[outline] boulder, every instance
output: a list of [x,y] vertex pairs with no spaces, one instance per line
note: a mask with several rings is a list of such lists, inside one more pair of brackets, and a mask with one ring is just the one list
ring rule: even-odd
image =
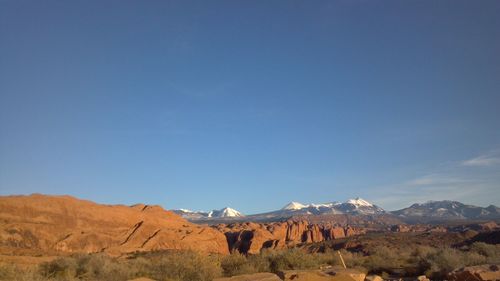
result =
[[461,268],[455,270],[448,274],[449,280],[454,281],[481,281],[500,280],[500,270],[498,265],[480,265],[478,266],[473,266]]
[[233,276],[232,277],[220,278],[214,279],[214,281],[281,281],[281,280],[276,274],[270,273],[255,273],[253,274],[249,274]]
[[383,281],[383,278],[378,275],[369,275],[365,277],[365,281]]
[[417,281],[430,281],[429,277],[428,279],[427,276],[423,275],[417,277]]

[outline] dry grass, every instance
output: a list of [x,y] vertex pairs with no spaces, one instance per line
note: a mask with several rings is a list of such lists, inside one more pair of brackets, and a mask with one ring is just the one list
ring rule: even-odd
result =
[[[143,253],[138,253],[126,259],[118,259],[98,254],[63,257],[35,266],[22,268],[12,265],[0,265],[0,280],[26,281],[67,280],[96,280],[119,281],[131,279],[138,277],[148,277],[156,280],[167,281],[179,280],[202,281],[207,281],[219,276],[228,276],[258,272],[276,272],[292,269],[307,269],[318,268],[324,265],[340,265],[340,260],[336,251],[327,248],[320,253],[308,253],[303,249],[296,248],[282,251],[267,250],[258,255],[245,256],[238,254],[223,256],[202,254],[190,251],[167,251]],[[348,267],[355,267],[362,268],[371,273],[376,273],[384,275],[393,274],[414,276],[424,274],[436,279],[441,279],[450,271],[458,267],[488,263],[500,264],[500,245],[494,245],[478,242],[469,246],[465,246],[459,249],[446,246],[442,247],[435,247],[416,245],[404,249],[400,248],[396,250],[386,245],[380,245],[369,249],[365,252],[340,250]]]

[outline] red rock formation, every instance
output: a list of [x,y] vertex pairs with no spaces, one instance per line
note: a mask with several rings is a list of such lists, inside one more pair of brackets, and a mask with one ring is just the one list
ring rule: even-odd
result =
[[326,240],[324,229],[324,228],[316,224],[315,224],[310,227],[310,231],[312,232],[311,236],[312,240],[312,242],[318,242]]
[[344,238],[345,236],[345,232],[344,228],[340,227],[332,227],[328,229],[329,233],[329,239],[331,240],[335,239]]
[[305,234],[305,232],[308,228],[308,223],[307,221],[303,221],[295,222],[289,221],[288,223],[287,221],[288,226],[287,228],[286,241],[296,242],[301,243],[299,242],[304,242],[307,238],[307,234]]
[[122,205],[103,205],[66,196],[29,195],[31,196],[16,196],[0,197],[0,253],[4,254],[17,253],[37,253],[78,252],[104,252],[112,254],[117,254],[140,251],[167,249],[192,249],[204,252],[223,253],[228,253],[227,240],[223,234],[209,227],[205,227],[190,223],[174,213],[164,210],[158,206],[150,206],[141,204],[130,207]]
[[333,226],[329,225],[311,224],[306,221],[286,221],[288,222],[270,223],[266,224],[248,223],[233,224],[225,225],[221,224],[213,227],[226,234],[230,252],[235,251],[246,254],[255,254],[266,248],[279,249],[292,246],[303,243],[312,243],[341,238],[364,233],[364,230],[358,228]]

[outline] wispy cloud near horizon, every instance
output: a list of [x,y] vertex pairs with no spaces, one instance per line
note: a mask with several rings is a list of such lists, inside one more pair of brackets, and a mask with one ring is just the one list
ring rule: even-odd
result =
[[426,175],[410,180],[405,183],[405,185],[412,186],[418,186],[437,185],[441,185],[454,184],[461,183],[465,182],[465,180],[457,177],[435,173],[434,174],[430,174]]
[[464,160],[461,164],[464,166],[490,166],[498,164],[500,164],[500,157],[499,153],[496,151],[486,154],[482,155],[466,160]]
[[[454,200],[469,204],[481,205],[480,202],[484,205],[493,204],[498,204],[500,200],[498,191],[500,178],[500,172],[490,168],[500,163],[500,155],[498,149],[470,159],[456,162],[446,165],[442,168],[435,169],[409,180],[394,184],[386,187],[382,187],[384,196],[377,198],[373,198],[375,202],[390,209],[396,209],[406,207],[414,203],[422,203],[431,200]],[[478,167],[473,169],[470,167]]]

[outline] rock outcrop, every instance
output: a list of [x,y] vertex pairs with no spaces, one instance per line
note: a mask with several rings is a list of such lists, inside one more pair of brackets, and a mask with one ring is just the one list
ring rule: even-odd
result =
[[203,252],[228,254],[227,242],[224,235],[213,228],[190,223],[174,213],[166,211],[159,206],[152,206],[141,204],[132,206],[118,205],[104,205],[67,196],[50,196],[36,194],[28,196],[14,196],[0,197],[0,254],[56,254],[60,252],[104,252],[115,255],[137,251],[143,251],[167,249],[190,249]]
[[448,276],[450,281],[481,281],[500,280],[500,270],[498,265],[481,265],[477,266],[473,266],[457,269],[451,272]]
[[224,223],[213,227],[226,235],[230,252],[237,252],[245,254],[257,254],[264,248],[279,249],[284,248],[304,243],[312,243],[341,238],[365,233],[363,229],[348,226],[344,227],[328,225],[316,224],[304,220],[302,221],[292,221],[273,223],[244,223],[224,225]]
[[377,275],[369,275],[365,277],[365,281],[382,281],[384,280],[381,276]]

